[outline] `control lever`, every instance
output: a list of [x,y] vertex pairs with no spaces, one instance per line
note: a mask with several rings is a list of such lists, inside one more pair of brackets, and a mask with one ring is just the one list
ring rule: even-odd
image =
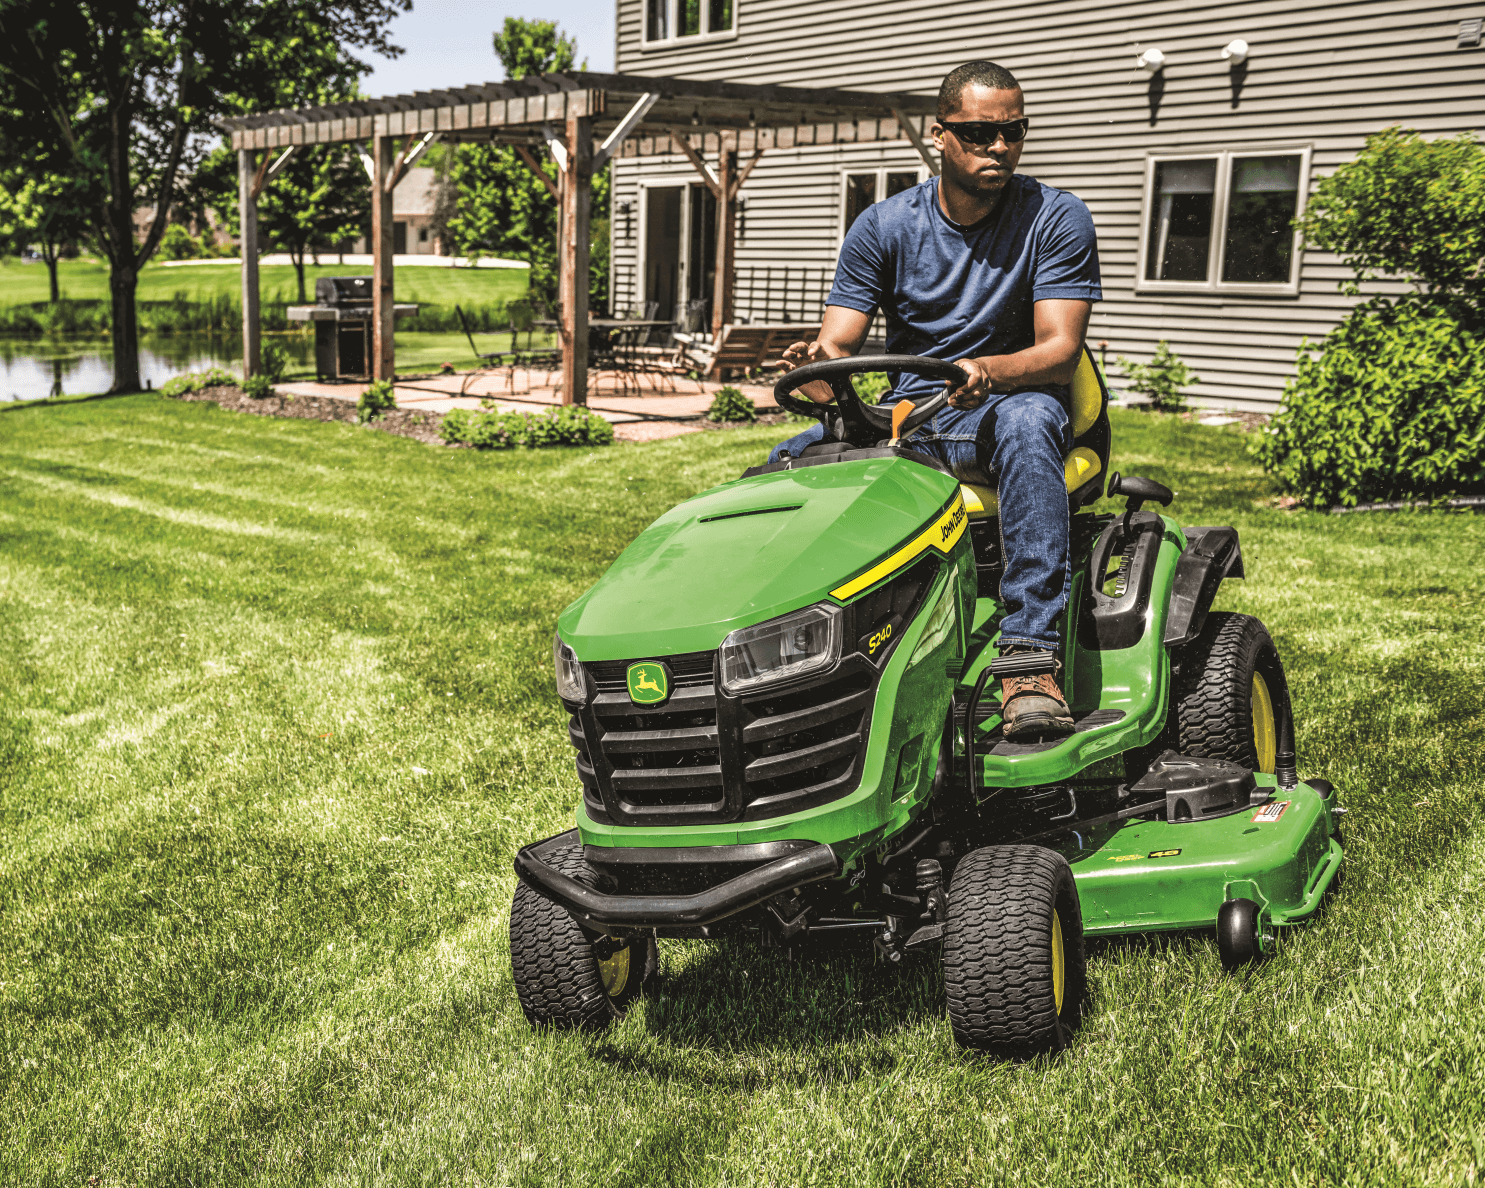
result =
[[1146,501],[1152,500],[1166,507],[1173,501],[1174,493],[1166,486],[1156,481],[1140,476],[1123,476],[1115,471],[1109,478],[1106,494],[1110,497],[1128,496],[1126,507],[1129,513],[1138,512]]
[[894,404],[891,409],[892,423],[892,436],[888,445],[895,447],[901,445],[901,426],[914,411],[916,406],[910,400],[902,399]]

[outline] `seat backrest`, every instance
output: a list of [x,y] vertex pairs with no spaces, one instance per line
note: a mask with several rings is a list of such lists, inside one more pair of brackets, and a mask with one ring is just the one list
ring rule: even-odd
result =
[[1069,497],[1074,510],[1101,497],[1108,476],[1111,458],[1111,429],[1108,413],[1109,396],[1106,385],[1086,343],[1071,386],[1071,407],[1074,450],[1090,451],[1098,459],[1098,467],[1075,489],[1070,489]]

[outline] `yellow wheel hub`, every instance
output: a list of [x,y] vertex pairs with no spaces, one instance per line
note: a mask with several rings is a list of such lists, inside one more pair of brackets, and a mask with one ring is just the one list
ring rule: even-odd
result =
[[1054,908],[1052,919],[1051,939],[1053,983],[1055,1006],[1059,1017],[1062,1011],[1065,989],[1065,959],[1062,932],[1059,915]]
[[1251,710],[1254,745],[1258,771],[1273,775],[1276,764],[1276,728],[1273,701],[1264,678],[1256,670],[1252,677]]
[[626,946],[619,949],[606,959],[597,960],[602,986],[609,997],[616,998],[622,994],[629,980],[630,968],[631,946]]

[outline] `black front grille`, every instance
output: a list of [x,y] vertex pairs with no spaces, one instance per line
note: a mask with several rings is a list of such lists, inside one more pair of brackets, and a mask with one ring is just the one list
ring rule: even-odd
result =
[[[936,562],[918,563],[890,583],[847,608],[846,639],[860,641],[831,672],[762,693],[732,698],[716,685],[716,652],[586,663],[590,695],[583,707],[569,704],[569,726],[588,813],[596,821],[619,825],[680,825],[757,820],[794,812],[844,796],[859,782],[879,673],[936,572]],[[627,668],[639,659],[663,661],[671,673],[671,696],[660,706],[635,705],[628,696]]]

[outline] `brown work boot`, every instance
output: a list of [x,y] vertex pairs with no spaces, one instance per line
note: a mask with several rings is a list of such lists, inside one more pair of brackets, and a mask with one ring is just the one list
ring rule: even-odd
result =
[[[1002,678],[1002,701],[1003,737],[1009,741],[1022,741],[1039,738],[1063,736],[1073,732],[1074,722],[1054,673],[1043,673],[1035,675],[1007,676]],[[1022,653],[1031,649],[1015,649],[1011,654]]]

